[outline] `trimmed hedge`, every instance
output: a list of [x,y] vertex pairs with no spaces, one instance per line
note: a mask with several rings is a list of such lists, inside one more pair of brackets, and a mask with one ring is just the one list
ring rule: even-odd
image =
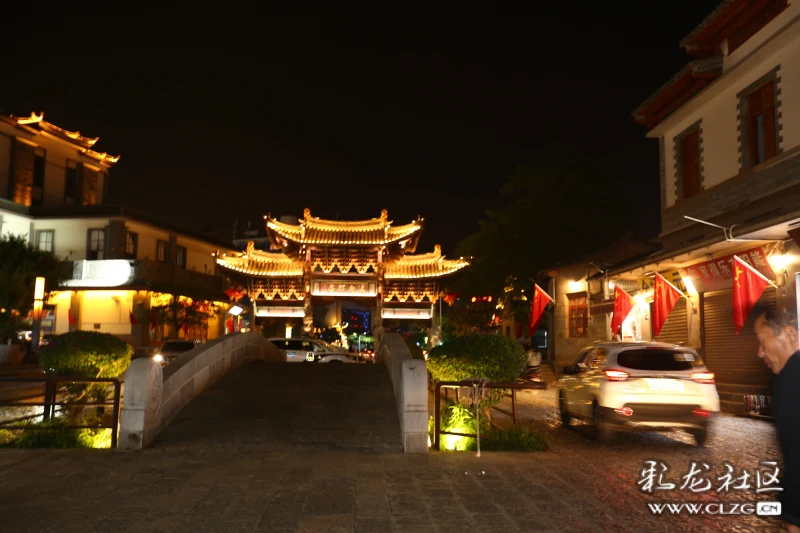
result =
[[134,350],[132,345],[110,334],[90,331],[76,331],[56,336],[47,346],[43,346],[38,356],[40,364],[46,373],[65,376],[77,376],[91,378],[116,378],[126,371],[130,363]]
[[474,378],[484,378],[496,382],[513,382],[524,371],[527,360],[527,354],[521,344],[505,336],[474,334],[454,338],[431,350],[428,356],[427,367],[435,381],[457,381]]

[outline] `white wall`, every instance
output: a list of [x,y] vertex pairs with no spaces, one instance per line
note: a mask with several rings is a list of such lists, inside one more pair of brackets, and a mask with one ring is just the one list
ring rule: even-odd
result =
[[[118,335],[130,335],[131,331],[130,317],[129,312],[132,307],[132,298],[135,291],[96,291],[82,291],[82,301],[79,326],[81,330],[96,331]],[[94,327],[99,324],[99,328]]]
[[[782,152],[787,152],[800,145],[800,20],[792,23],[785,33],[774,39],[754,54],[738,64],[653,130],[649,136],[663,136],[665,150],[666,206],[675,204],[676,177],[673,158],[674,138],[698,120],[702,120],[703,138],[703,187],[707,189],[739,174],[737,118],[737,94],[779,65],[781,117]],[[800,5],[790,7],[796,15]],[[742,49],[751,46],[747,44],[734,52],[738,55]]]
[[138,254],[137,259],[144,259],[154,261],[157,259],[157,241],[162,240],[169,243],[169,232],[152,226],[132,221],[126,220],[126,226],[129,232],[138,233]]
[[0,209],[0,217],[2,217],[2,234],[22,235],[26,238],[30,238],[30,230],[32,219],[7,211]]
[[57,257],[72,261],[86,259],[88,229],[102,229],[108,226],[108,219],[102,218],[87,218],[83,219],[37,219],[34,223],[34,231],[54,230],[54,252]]

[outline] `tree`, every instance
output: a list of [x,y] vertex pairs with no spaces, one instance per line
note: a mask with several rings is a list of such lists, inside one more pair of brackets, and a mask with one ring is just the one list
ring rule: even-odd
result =
[[168,325],[175,336],[183,328],[188,328],[205,325],[209,318],[219,315],[220,307],[212,302],[171,295],[169,302],[165,304],[152,307],[151,312],[157,325]]
[[30,246],[25,237],[6,234],[0,237],[0,343],[15,338],[17,331],[32,309],[33,303],[35,279],[40,276],[45,278],[45,287],[48,293],[57,288],[66,275],[65,264],[49,252],[39,251]]
[[466,238],[459,246],[459,254],[473,257],[472,266],[454,289],[466,295],[498,295],[501,303],[521,321],[527,312],[522,294],[532,295],[532,280],[541,270],[562,264],[567,264],[610,241],[631,221],[633,206],[624,204],[623,177],[618,173],[578,164],[570,164],[557,169],[520,166],[508,177],[500,190],[501,208],[487,211],[478,232]]

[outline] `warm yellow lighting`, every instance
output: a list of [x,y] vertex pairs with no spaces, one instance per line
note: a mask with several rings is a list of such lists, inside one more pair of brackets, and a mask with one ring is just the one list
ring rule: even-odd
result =
[[795,261],[796,257],[790,254],[773,254],[767,258],[769,263],[773,270],[777,273],[782,273],[786,271],[787,266]]
[[33,111],[29,117],[21,118],[17,118],[17,124],[24,125],[32,124],[41,122],[43,119],[45,113],[41,112],[40,115],[36,115]]
[[570,292],[578,292],[586,290],[586,286],[584,280],[570,280],[568,283],[568,288]]
[[609,280],[608,283],[608,288],[613,291],[615,288],[615,281],[611,280]]
[[36,300],[43,300],[44,296],[45,282],[45,277],[37,277],[35,281],[34,298]]
[[681,278],[686,288],[689,295],[694,296],[698,295],[698,293],[690,277],[686,276]]
[[292,334],[292,325],[288,324],[285,327],[285,337],[287,338],[291,338]]
[[33,319],[37,321],[42,319],[43,300],[35,300],[34,302],[33,315]]

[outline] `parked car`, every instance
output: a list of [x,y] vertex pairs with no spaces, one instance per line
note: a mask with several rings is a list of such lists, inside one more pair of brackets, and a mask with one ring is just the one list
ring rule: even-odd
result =
[[317,358],[316,362],[321,363],[358,363],[357,354],[344,353],[340,352],[327,352],[325,353],[316,353]]
[[655,342],[598,342],[582,350],[574,365],[565,367],[558,383],[560,416],[563,425],[569,426],[573,418],[586,420],[593,424],[599,440],[609,442],[617,430],[636,431],[658,431],[678,429],[691,433],[700,447],[705,444],[713,415],[720,411],[720,403],[714,380],[714,374],[709,371],[695,350],[687,347]]
[[317,354],[326,353],[340,353],[327,347],[322,341],[309,339],[297,338],[272,338],[268,339],[284,354],[287,362],[316,362],[318,358]]
[[153,357],[154,361],[161,363],[162,366],[166,366],[184,353],[196,347],[197,343],[195,341],[187,340],[171,339],[164,342],[158,352]]

